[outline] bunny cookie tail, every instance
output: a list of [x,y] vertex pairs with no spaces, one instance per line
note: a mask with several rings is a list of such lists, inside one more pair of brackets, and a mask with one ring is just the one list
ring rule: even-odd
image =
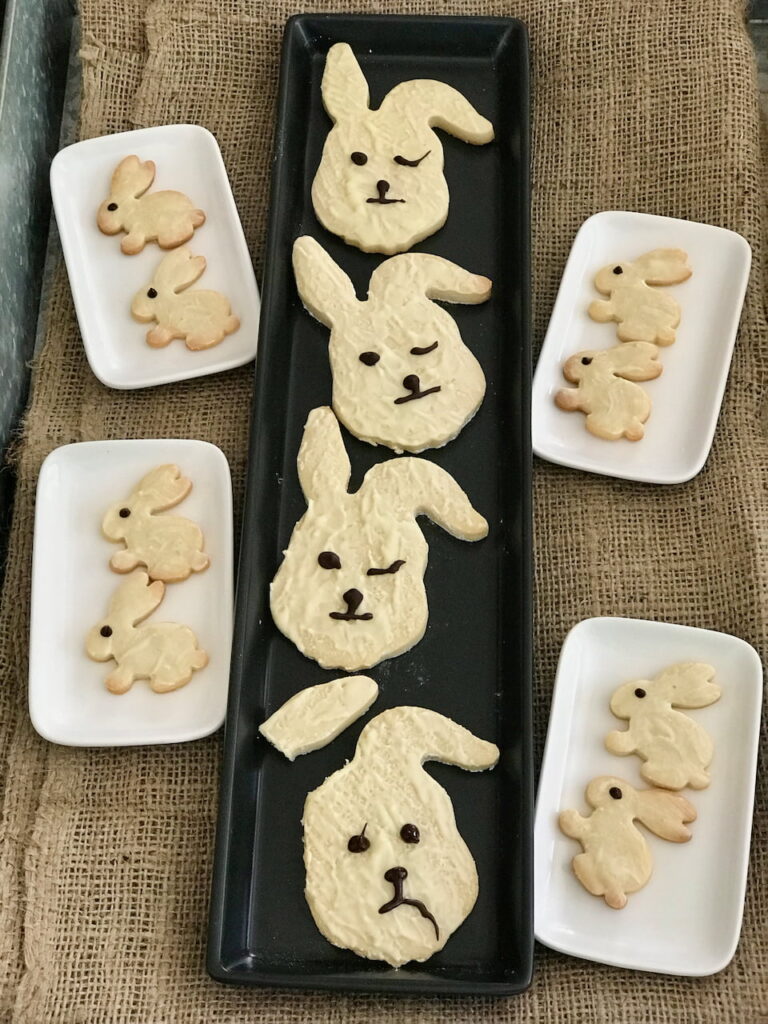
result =
[[199,227],[204,223],[206,219],[206,215],[203,210],[198,209],[192,210],[191,218],[191,222],[195,228]]

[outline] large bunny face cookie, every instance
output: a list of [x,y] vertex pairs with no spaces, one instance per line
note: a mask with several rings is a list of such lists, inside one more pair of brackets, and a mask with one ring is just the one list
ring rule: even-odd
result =
[[293,260],[299,294],[310,313],[331,329],[329,353],[333,377],[333,408],[339,418],[356,437],[400,451],[418,452],[443,445],[456,436],[477,411],[486,390],[482,368],[462,340],[454,319],[432,299],[469,304],[483,302],[490,296],[491,282],[439,257],[426,254],[399,255],[383,262],[371,275],[367,301],[358,301],[350,279],[315,240],[305,235],[294,242]]
[[427,80],[405,81],[391,90],[377,110],[370,110],[368,85],[348,43],[336,43],[328,52],[322,87],[323,105],[335,124],[327,138],[312,188],[312,199],[317,217],[326,228],[366,252],[401,253],[442,226],[448,214],[449,194],[443,171],[443,147],[432,127],[438,127],[472,144],[483,144],[493,140],[493,127],[459,92],[442,82]]
[[473,908],[479,890],[475,863],[457,828],[449,795],[421,768],[425,760],[437,760],[477,772],[494,766],[498,758],[498,748],[434,711],[413,707],[397,707],[379,714],[361,733],[354,759],[307,796],[303,814],[307,901],[319,930],[334,944],[371,959],[383,960],[396,967],[413,960],[423,961],[440,949]]
[[284,558],[270,589],[271,612],[276,625],[303,653],[319,662],[324,668],[362,669],[406,651],[422,638],[427,622],[427,603],[423,580],[427,559],[427,543],[414,517],[424,513],[455,536],[473,541],[486,536],[488,526],[450,475],[432,463],[413,458],[393,459],[370,468],[356,494],[347,492],[351,469],[334,413],[325,406],[310,412],[298,458],[299,478],[309,507],[294,529]]

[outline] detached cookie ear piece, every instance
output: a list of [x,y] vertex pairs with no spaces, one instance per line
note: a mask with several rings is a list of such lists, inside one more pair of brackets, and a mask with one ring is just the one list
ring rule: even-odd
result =
[[579,841],[585,851],[573,859],[572,866],[577,878],[591,894],[603,897],[607,905],[615,909],[622,909],[627,903],[627,895],[637,891],[647,884],[652,871],[652,858],[645,839],[632,822],[638,820],[660,838],[675,842],[687,842],[692,835],[685,825],[697,818],[695,808],[681,796],[657,789],[637,790],[624,780],[616,777],[603,776],[591,780],[586,791],[586,798],[593,810],[586,818],[574,810],[562,811],[559,817],[559,825],[564,834]]
[[706,788],[711,781],[707,769],[713,757],[713,743],[707,732],[691,718],[673,709],[677,707],[690,708],[705,707],[720,699],[720,688],[711,682],[715,668],[704,663],[684,662],[669,667],[652,680],[638,680],[624,684],[615,691],[610,702],[611,710],[617,717],[630,720],[627,730],[610,732],[605,739],[607,750],[622,757],[636,752],[645,762],[640,769],[642,777],[654,785],[676,790],[689,786],[694,789]]
[[380,690],[375,682],[367,676],[350,676],[306,688],[293,696],[259,726],[259,732],[291,762],[297,757],[327,745],[368,710],[377,697]]

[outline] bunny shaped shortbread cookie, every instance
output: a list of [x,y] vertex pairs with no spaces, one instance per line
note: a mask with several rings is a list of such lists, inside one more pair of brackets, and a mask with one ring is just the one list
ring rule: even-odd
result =
[[97,221],[99,229],[109,236],[123,231],[128,232],[121,242],[121,251],[126,254],[140,253],[147,242],[156,241],[161,248],[171,249],[189,240],[194,230],[205,222],[205,212],[196,208],[188,197],[178,191],[166,190],[145,195],[155,178],[155,165],[151,160],[143,162],[134,154],[122,160],[113,174],[109,196],[99,207]]
[[406,651],[421,639],[427,626],[428,609],[423,580],[428,554],[427,542],[415,519],[423,513],[457,538],[476,541],[487,535],[488,525],[452,477],[436,464],[412,457],[395,458],[370,468],[356,494],[347,492],[351,468],[336,418],[330,408],[322,407],[310,411],[297,460],[299,479],[309,508],[295,526],[285,556],[271,586],[271,612],[276,625],[302,652],[325,668],[363,669]]
[[591,780],[586,791],[586,800],[595,810],[586,818],[574,810],[562,811],[559,817],[560,828],[566,835],[579,841],[585,850],[573,859],[573,870],[580,882],[591,894],[604,897],[606,904],[615,909],[622,909],[627,903],[627,894],[640,890],[647,882],[652,872],[652,858],[644,837],[633,823],[636,819],[660,838],[675,842],[685,842],[692,837],[685,824],[696,819],[696,812],[693,806],[681,796],[657,789],[637,790],[621,778],[604,776]]
[[419,707],[398,707],[382,712],[363,728],[353,759],[307,796],[303,817],[307,900],[317,927],[330,942],[368,959],[383,960],[395,967],[413,960],[423,961],[440,949],[473,909],[478,893],[478,877],[473,857],[459,834],[449,794],[421,768],[426,760],[435,760],[476,772],[494,767],[499,757],[499,749],[439,713]]
[[707,769],[713,757],[713,744],[707,732],[689,717],[673,708],[703,708],[719,700],[721,690],[711,681],[715,671],[709,664],[684,662],[668,667],[652,681],[641,680],[625,683],[614,692],[610,702],[611,710],[617,717],[630,720],[626,731],[613,731],[606,736],[606,749],[617,755],[638,754],[645,762],[641,768],[641,775],[651,784],[671,789],[680,789],[687,786],[696,789],[706,788],[711,781]]
[[603,294],[611,297],[608,301],[595,300],[591,303],[588,310],[590,317],[599,322],[618,321],[618,337],[623,341],[651,342],[660,345],[669,345],[675,341],[675,330],[680,320],[680,307],[673,297],[653,286],[677,284],[686,280],[693,273],[687,263],[687,253],[678,249],[656,249],[631,262],[613,264],[600,270],[595,278],[595,287]]
[[155,513],[171,508],[187,496],[192,486],[191,481],[181,475],[179,468],[174,465],[163,465],[153,469],[143,477],[127,499],[113,504],[108,510],[102,522],[102,532],[108,540],[125,543],[125,550],[117,552],[111,557],[110,566],[117,572],[129,572],[139,565],[144,565],[152,579],[174,582],[186,579],[191,573],[204,570],[209,564],[209,556],[203,552],[203,536],[199,526],[180,516],[160,516]]
[[449,203],[448,187],[443,174],[443,148],[434,128],[439,128],[475,146],[490,142],[494,136],[493,127],[458,91],[440,81],[416,80],[399,83],[387,94],[378,110],[370,110],[368,85],[350,46],[340,42],[329,48],[322,84],[323,103],[334,124],[328,135],[312,188],[312,199],[318,219],[328,229],[364,251],[391,254],[404,251],[439,229],[447,218]]
[[354,435],[370,443],[385,445],[397,451],[419,452],[427,448],[440,447],[456,436],[477,411],[486,390],[482,368],[462,340],[454,319],[431,299],[463,303],[480,303],[489,297],[492,283],[487,278],[471,274],[445,259],[427,254],[398,255],[381,263],[371,275],[367,301],[358,301],[350,279],[315,240],[305,235],[294,242],[293,261],[299,295],[310,313],[331,329],[329,353],[333,378],[333,407],[337,416]]
[[148,679],[152,691],[162,693],[177,689],[189,682],[194,671],[208,664],[208,654],[198,647],[196,636],[190,628],[176,623],[155,623],[137,626],[162,602],[165,585],[160,581],[151,582],[145,572],[137,571],[129,576],[116,590],[109,604],[108,617],[91,629],[86,642],[86,653],[95,661],[115,660],[117,667],[104,681],[112,693],[121,694],[130,689],[136,679]]
[[624,437],[634,442],[644,436],[643,424],[650,414],[651,402],[645,391],[634,382],[650,380],[659,376],[663,369],[658,360],[658,350],[655,345],[644,342],[634,342],[603,350],[589,350],[580,352],[568,359],[563,368],[564,377],[579,387],[559,390],[554,397],[558,407],[566,411],[580,410],[586,413],[586,427],[592,433],[604,439],[615,440]]
[[231,307],[226,297],[216,291],[197,289],[190,291],[185,290],[200,277],[206,268],[206,259],[200,255],[193,255],[185,246],[166,255],[156,269],[152,281],[135,295],[131,307],[133,317],[144,324],[155,320],[157,325],[146,334],[147,343],[153,347],[165,347],[174,338],[183,338],[188,349],[197,350],[209,348],[221,342],[225,336],[237,330],[240,325],[239,319],[231,314]]

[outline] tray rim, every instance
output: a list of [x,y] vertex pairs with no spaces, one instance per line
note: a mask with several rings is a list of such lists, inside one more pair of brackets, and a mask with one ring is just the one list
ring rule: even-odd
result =
[[[248,954],[225,966],[220,955],[224,922],[222,910],[232,807],[231,781],[237,762],[235,744],[228,741],[239,715],[244,638],[236,622],[242,613],[239,588],[250,589],[250,572],[243,554],[245,548],[242,542],[238,559],[237,590],[228,706],[225,721],[216,834],[207,935],[206,970],[213,979],[224,983],[301,990],[374,993],[402,997],[421,995],[482,995],[505,996],[519,994],[531,984],[533,969],[533,874],[525,902],[531,933],[521,982],[490,981],[474,982],[420,974],[418,964],[412,968],[414,975],[395,987],[390,984],[393,972],[361,975],[342,973],[290,973],[274,970],[253,970],[247,966]],[[475,25],[481,24],[517,32],[524,60],[521,69],[521,105],[526,112],[521,124],[521,181],[525,199],[519,206],[521,233],[528,243],[517,257],[521,266],[521,343],[524,348],[521,387],[522,457],[529,486],[521,489],[519,508],[522,538],[520,558],[526,577],[532,581],[532,472],[533,460],[530,407],[533,361],[531,341],[531,112],[530,40],[527,25],[520,18],[424,15],[373,15],[302,13],[287,19],[282,40],[266,242],[265,272],[262,285],[259,339],[271,319],[274,299],[271,273],[279,221],[278,200],[285,187],[289,168],[278,160],[280,131],[289,105],[290,77],[284,55],[294,32],[304,35],[307,23],[333,26],[350,23],[374,25],[382,23]],[[527,686],[523,687],[526,725],[521,742],[525,760],[531,769],[523,782],[524,798],[531,811],[531,831],[527,843],[527,860],[532,872],[534,795],[532,716],[532,646],[533,600],[529,600],[523,609]],[[254,409],[258,405],[266,384],[265,361],[257,359],[254,386]],[[256,477],[248,468],[244,509],[252,505]],[[250,453],[257,449],[259,439],[251,434]],[[244,511],[241,538],[245,536],[247,519]]]

